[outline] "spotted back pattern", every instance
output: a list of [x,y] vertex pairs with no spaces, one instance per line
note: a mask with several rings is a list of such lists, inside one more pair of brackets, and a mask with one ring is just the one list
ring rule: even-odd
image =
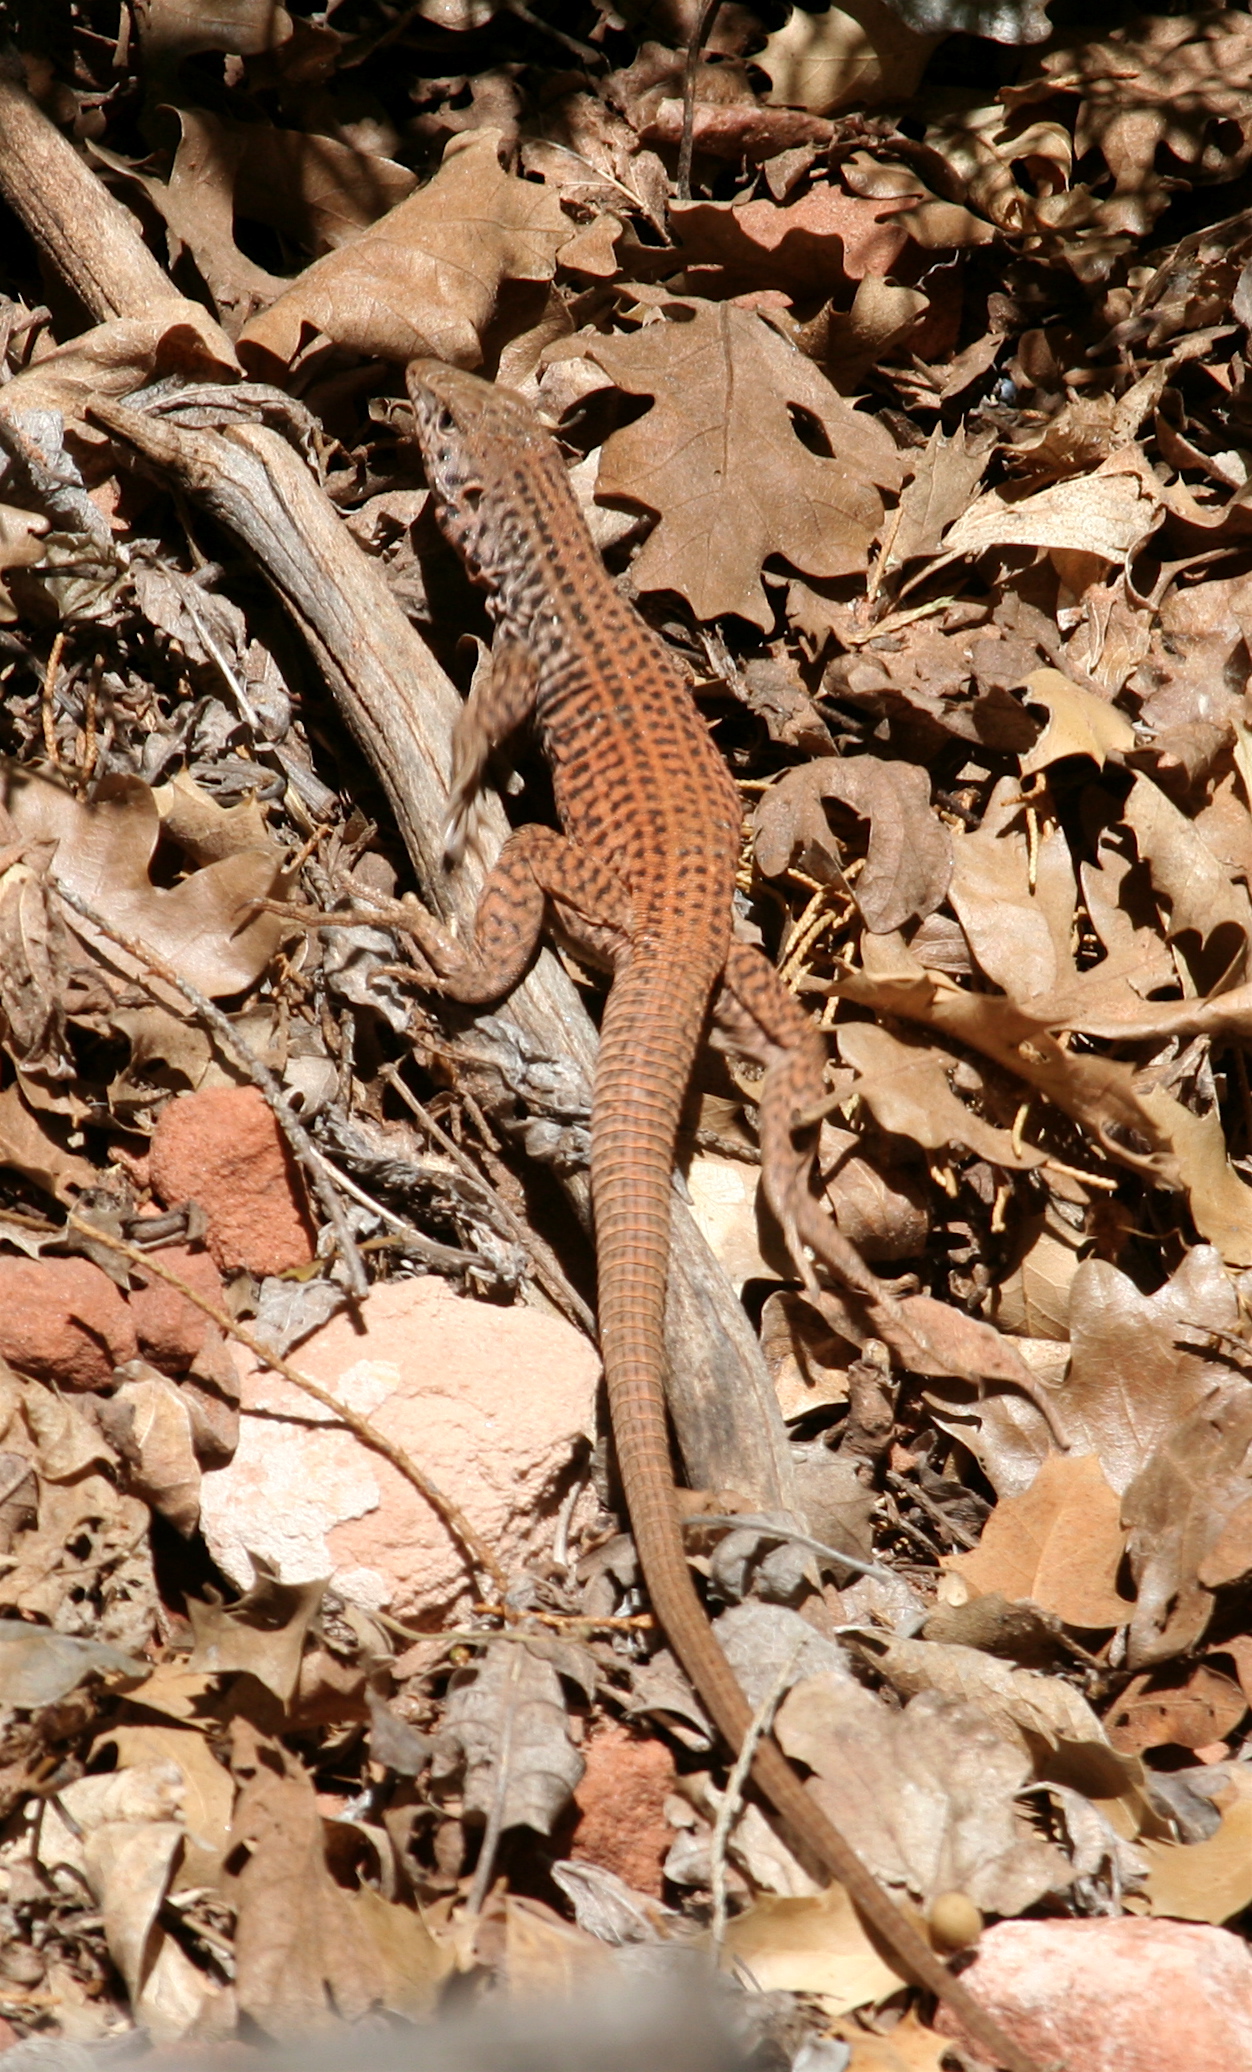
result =
[[[442,527],[487,595],[496,626],[491,689],[475,719],[484,743],[499,741],[533,709],[552,768],[557,808],[573,850],[556,896],[569,905],[583,886],[619,888],[614,981],[603,1016],[593,1102],[591,1175],[597,1251],[600,1341],[622,1485],[655,1614],[722,1733],[737,1751],[752,1728],[752,1710],[712,1631],[690,1578],[674,1496],[665,1409],[663,1319],[669,1251],[671,1174],[679,1116],[714,987],[722,979],[776,1054],[792,1059],[793,1080],[777,1079],[776,1157],[807,1180],[807,1162],[789,1152],[790,1116],[821,1101],[823,1049],[811,1024],[765,960],[731,942],[731,905],[741,820],[737,796],[677,665],[607,575],[577,506],[559,450],[521,398],[440,361],[420,360],[407,370],[417,434]],[[851,1847],[809,1796],[768,1735],[753,1756],[753,1775],[794,1831],[838,1879],[911,1972],[944,1997],[1008,2072],[1038,2072],[902,1916]],[[522,907],[531,878],[502,868],[511,848],[521,857],[550,853],[560,838],[525,829],[509,843],[479,905]]]

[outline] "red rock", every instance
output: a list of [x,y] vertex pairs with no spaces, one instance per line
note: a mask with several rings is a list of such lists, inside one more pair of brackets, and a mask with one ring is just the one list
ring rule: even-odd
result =
[[301,1178],[272,1114],[258,1090],[250,1088],[212,1088],[168,1102],[150,1144],[150,1175],[157,1197],[167,1206],[194,1199],[208,1216],[207,1248],[223,1273],[245,1268],[257,1274],[274,1274],[307,1265],[314,1256],[315,1234],[306,1209]]
[[25,1375],[67,1388],[87,1391],[107,1384],[115,1366],[137,1357],[138,1347],[134,1325],[123,1295],[103,1271],[86,1258],[30,1259],[0,1256],[0,1354]]
[[662,1887],[662,1864],[674,1836],[664,1817],[664,1802],[675,1786],[675,1768],[668,1748],[658,1739],[640,1737],[611,1722],[600,1729],[583,1750],[587,1768],[573,1796],[580,1815],[571,1846],[571,1855],[617,1873],[634,1891],[660,1898]]
[[[985,1932],[963,1980],[1017,2042],[1042,2064],[1063,2064],[1067,2072],[1235,2072],[1252,2072],[1252,1955],[1243,1939],[1221,1928],[1161,1919],[1124,1918],[1076,1921],[1003,1921]],[[960,2028],[945,2007],[937,2015],[937,2028],[960,2039]]]
[[[166,1373],[180,1375],[203,1350],[211,1334],[215,1342],[219,1329],[192,1302],[154,1274],[146,1284],[131,1291],[130,1308],[140,1346],[147,1358]],[[224,1306],[224,1288],[218,1268],[207,1252],[179,1244],[157,1248],[149,1255],[220,1309]]]

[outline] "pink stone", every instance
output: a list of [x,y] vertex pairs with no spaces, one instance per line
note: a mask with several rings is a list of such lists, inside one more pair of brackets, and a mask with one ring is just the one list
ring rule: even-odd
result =
[[[363,1331],[347,1316],[334,1319],[292,1352],[292,1364],[372,1421],[457,1503],[508,1574],[537,1546],[549,1546],[560,1480],[582,1435],[592,1432],[599,1363],[594,1350],[571,1325],[525,1307],[501,1308],[457,1296],[437,1277],[415,1277],[374,1287],[362,1306]],[[330,1576],[349,1597],[430,1629],[470,1599],[470,1571],[455,1539],[430,1506],[390,1463],[332,1420],[329,1412],[236,1347],[244,1408],[240,1444],[230,1465],[202,1477],[202,1527],[215,1560],[241,1586],[252,1580],[251,1550],[264,1554],[289,1583]]]
[[[1243,1939],[1221,1928],[1181,1922],[1128,1917],[1119,1919],[1001,1922],[985,1932],[963,1981],[1015,2040],[1043,2065],[1058,2063],[1068,2072],[1252,2072],[1252,1955]],[[943,2033],[964,2040],[950,2009],[940,2008],[936,2025]]]
[[168,1206],[194,1199],[208,1216],[208,1251],[224,1273],[244,1268],[259,1275],[280,1273],[307,1265],[315,1255],[315,1233],[305,1205],[303,1184],[287,1145],[266,1102],[255,1088],[218,1087],[179,1097],[166,1105],[152,1139],[149,1157],[151,1183],[159,1199]]
[[570,1855],[616,1873],[635,1891],[659,1898],[662,1891],[662,1865],[674,1836],[664,1816],[665,1800],[675,1787],[675,1766],[668,1747],[658,1739],[640,1737],[611,1721],[600,1729],[583,1748],[587,1768],[573,1796],[580,1816],[572,1840]]
[[71,1389],[88,1391],[107,1384],[115,1366],[137,1357],[138,1349],[134,1325],[125,1300],[113,1280],[86,1258],[26,1259],[0,1256],[0,1355],[27,1376]]

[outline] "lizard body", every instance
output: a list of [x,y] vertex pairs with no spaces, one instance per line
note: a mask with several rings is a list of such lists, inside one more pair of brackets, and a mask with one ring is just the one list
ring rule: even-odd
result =
[[[852,1248],[827,1225],[808,1189],[811,1148],[797,1148],[791,1118],[822,1102],[824,1050],[819,1033],[760,953],[731,941],[731,905],[742,818],[737,795],[676,663],[608,577],[580,514],[558,448],[520,399],[444,362],[420,360],[408,370],[417,433],[442,527],[487,595],[496,627],[490,683],[468,699],[455,742],[448,854],[459,854],[468,810],[490,751],[532,712],[550,762],[563,832],[527,826],[510,836],[482,891],[471,944],[453,942],[430,920],[413,929],[445,992],[467,1003],[497,998],[521,977],[549,912],[576,946],[613,968],[594,1083],[591,1166],[601,1347],[621,1479],[642,1568],[657,1618],[724,1738],[738,1752],[753,1712],[715,1637],[690,1577],[673,1489],[664,1390],[663,1326],[674,1148],[682,1103],[710,1006],[732,1042],[767,1065],[761,1100],[762,1162],[768,1191],[798,1260],[806,1243],[821,1252],[889,1321],[895,1306]],[[1038,2070],[955,1978],[818,1807],[768,1735],[752,1759],[754,1778],[810,1855],[820,1859],[910,1973],[951,2005],[970,2034],[1009,2072]]]

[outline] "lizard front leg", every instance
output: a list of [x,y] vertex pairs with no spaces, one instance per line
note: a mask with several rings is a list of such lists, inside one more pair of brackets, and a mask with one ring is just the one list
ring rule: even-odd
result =
[[394,917],[414,939],[433,968],[437,990],[465,1004],[479,1004],[502,997],[520,981],[538,945],[549,909],[562,934],[595,962],[617,965],[628,952],[632,927],[630,898],[622,882],[586,849],[552,829],[532,824],[515,832],[504,845],[482,888],[469,941],[460,941],[417,904],[406,900]]
[[529,718],[535,707],[539,678],[534,657],[521,644],[498,627],[489,660],[480,667],[453,731],[449,811],[444,831],[443,848],[445,864],[454,865],[462,860],[473,806],[491,753]]

